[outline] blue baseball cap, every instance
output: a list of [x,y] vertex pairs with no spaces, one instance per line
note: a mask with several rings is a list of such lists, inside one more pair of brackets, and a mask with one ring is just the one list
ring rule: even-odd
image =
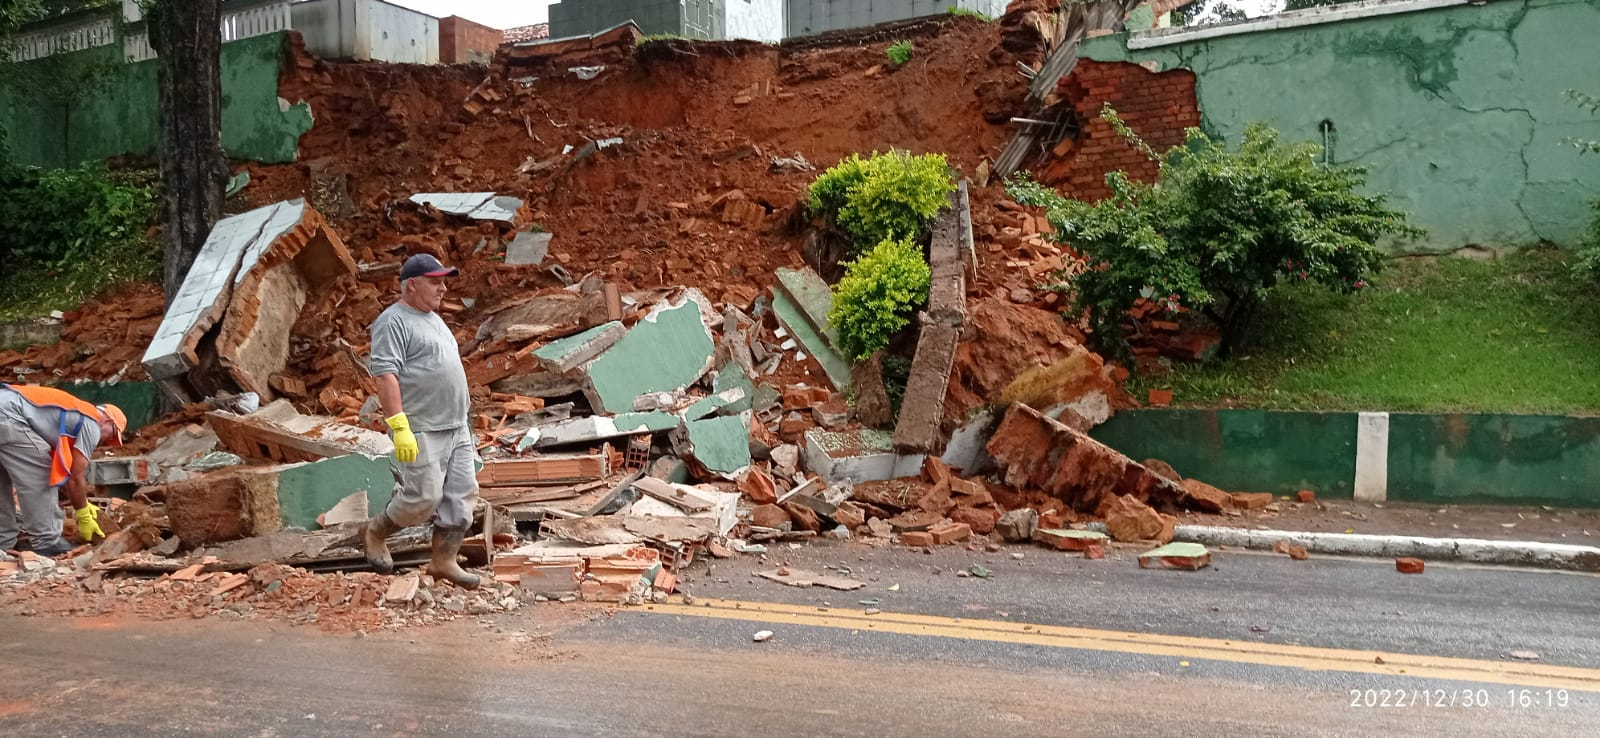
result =
[[434,277],[452,277],[460,275],[460,270],[454,267],[446,267],[437,258],[430,254],[424,253],[411,256],[404,263],[401,269],[399,277],[401,281],[421,276]]

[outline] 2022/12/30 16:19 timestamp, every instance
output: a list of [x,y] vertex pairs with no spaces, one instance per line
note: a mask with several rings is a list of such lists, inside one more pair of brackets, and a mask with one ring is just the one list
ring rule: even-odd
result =
[[1517,709],[1566,708],[1572,703],[1567,689],[1531,688],[1398,689],[1369,688],[1365,689],[1349,689],[1349,707],[1366,709],[1423,708],[1487,708],[1496,707]]

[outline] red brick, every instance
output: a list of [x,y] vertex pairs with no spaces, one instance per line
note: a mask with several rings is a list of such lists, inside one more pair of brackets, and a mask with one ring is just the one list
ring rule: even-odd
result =
[[934,545],[934,540],[933,536],[930,532],[922,531],[915,532],[904,532],[900,534],[899,541],[902,545],[917,547],[925,547]]
[[1414,558],[1395,558],[1397,572],[1408,574],[1418,574],[1423,573],[1425,565],[1422,560]]

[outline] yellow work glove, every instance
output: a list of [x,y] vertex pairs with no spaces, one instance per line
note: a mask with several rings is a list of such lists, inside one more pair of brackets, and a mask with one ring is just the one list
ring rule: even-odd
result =
[[78,535],[86,542],[92,542],[96,537],[105,538],[105,533],[98,524],[97,515],[98,509],[95,505],[87,503],[83,508],[75,510],[75,517],[77,525]]
[[387,424],[391,430],[391,435],[394,446],[395,460],[405,463],[412,463],[416,461],[419,450],[418,443],[414,434],[409,427],[409,421],[404,412],[385,419]]

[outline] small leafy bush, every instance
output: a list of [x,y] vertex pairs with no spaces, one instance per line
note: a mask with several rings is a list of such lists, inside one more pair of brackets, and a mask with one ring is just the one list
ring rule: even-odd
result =
[[[1159,157],[1158,185],[1140,183],[1117,171],[1106,175],[1112,196],[1093,204],[1067,199],[1026,179],[1008,182],[1008,192],[1021,203],[1046,207],[1057,239],[1085,258],[1090,268],[1062,284],[1077,310],[1086,311],[1100,347],[1126,358],[1128,352],[1123,327],[1127,312],[1142,297],[1172,314],[1197,313],[1211,320],[1222,333],[1220,353],[1224,358],[1250,330],[1269,289],[1280,282],[1322,284],[1340,292],[1353,292],[1366,288],[1385,260],[1376,243],[1385,237],[1423,234],[1405,223],[1405,213],[1384,208],[1385,197],[1358,194],[1365,181],[1366,169],[1318,166],[1316,144],[1283,144],[1274,130],[1255,123],[1248,127],[1236,152],[1194,128],[1188,131],[1187,142]],[[1153,156],[1107,105],[1101,115],[1137,147]]]
[[960,17],[970,17],[975,18],[983,22],[992,22],[994,18],[977,10],[955,6],[950,6],[947,11],[952,15]]
[[913,52],[913,45],[911,41],[907,40],[902,40],[894,43],[889,46],[886,51],[886,55],[891,64],[896,67],[904,65],[912,58]]
[[838,332],[842,350],[853,360],[862,361],[887,345],[892,337],[909,323],[910,315],[928,299],[932,274],[919,245],[912,238],[885,238],[862,256],[846,264],[846,273],[835,287],[828,322]]
[[88,164],[72,169],[22,168],[7,164],[0,166],[0,224],[0,254],[12,262],[40,266],[57,266],[83,259],[117,244],[141,240],[156,213],[155,187],[147,183],[116,180],[101,164]]
[[850,236],[857,253],[899,234],[916,240],[926,233],[933,217],[948,203],[948,195],[956,186],[945,156],[937,154],[914,156],[898,150],[864,159],[854,154],[818,177],[809,190],[808,208],[813,215],[830,218]]

